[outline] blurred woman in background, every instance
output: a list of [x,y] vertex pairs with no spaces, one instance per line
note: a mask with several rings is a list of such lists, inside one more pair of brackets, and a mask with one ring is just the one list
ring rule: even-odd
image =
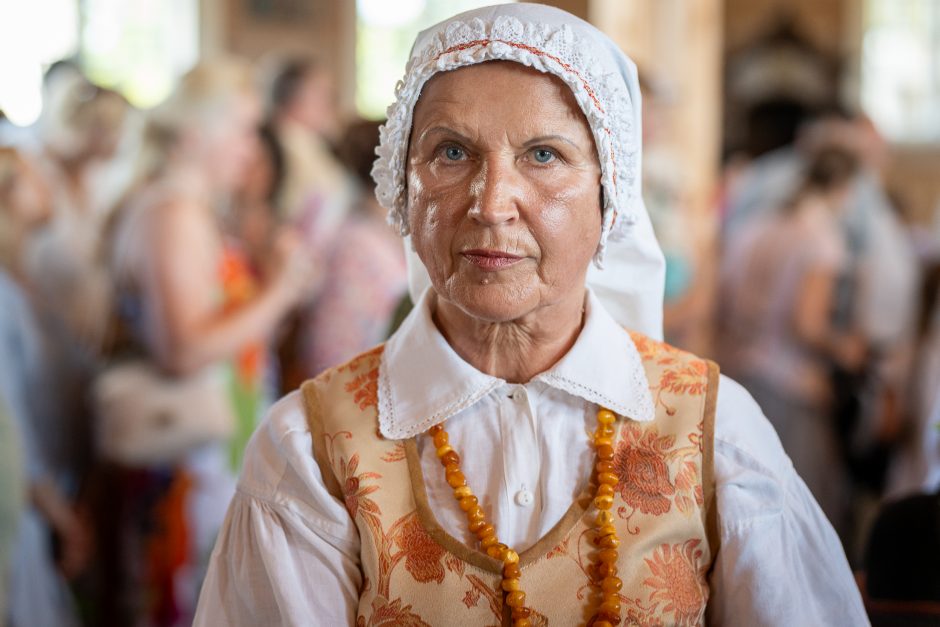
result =
[[119,184],[109,178],[108,163],[116,154],[130,107],[119,93],[94,86],[80,73],[69,73],[55,80],[48,90],[49,98],[39,123],[40,152],[35,157],[38,169],[52,195],[53,216],[48,225],[30,247],[27,269],[44,303],[60,317],[66,331],[86,349],[97,350],[104,335],[110,301],[109,278],[97,255],[108,211],[121,191]]
[[0,564],[0,622],[14,625],[77,625],[77,612],[66,582],[82,572],[92,551],[87,525],[74,502],[78,478],[64,450],[76,444],[68,440],[73,425],[63,400],[63,382],[54,376],[55,354],[43,324],[49,319],[37,305],[35,290],[23,270],[23,257],[35,233],[49,220],[52,210],[46,187],[31,164],[12,148],[0,148],[0,365],[0,462],[4,467],[0,475],[0,546]]
[[407,289],[407,273],[401,240],[385,221],[385,212],[374,195],[375,184],[371,176],[381,123],[363,120],[350,125],[341,143],[340,155],[344,163],[360,182],[361,192],[356,208],[342,223],[329,250],[323,283],[304,327],[304,369],[307,377],[315,376],[327,368],[338,365],[380,342],[386,337],[395,308]]
[[804,181],[790,202],[771,215],[756,219],[732,242],[723,259],[719,323],[719,342],[722,366],[752,393],[776,430],[799,475],[804,480],[837,530],[844,529],[848,493],[841,453],[830,415],[832,391],[828,372],[834,363],[849,371],[859,368],[865,357],[865,345],[858,335],[841,331],[833,323],[832,312],[837,280],[846,268],[848,252],[837,219],[848,201],[850,185],[859,167],[857,158],[843,148],[819,147],[806,169]]
[[147,564],[134,564],[129,589],[139,593],[136,602],[156,625],[185,621],[198,588],[200,556],[207,555],[232,493],[242,449],[261,409],[265,343],[286,313],[304,298],[310,267],[296,237],[284,232],[277,238],[271,275],[263,284],[255,280],[243,251],[223,238],[220,213],[253,160],[260,109],[249,70],[238,61],[199,65],[183,77],[173,96],[149,115],[136,180],[115,222],[111,251],[119,317],[129,331],[130,346],[167,374],[183,379],[210,368],[225,378],[236,420],[235,435],[227,451],[221,443],[190,454],[182,465],[168,464],[125,482],[140,503],[124,504],[125,512],[137,512],[144,520],[126,523],[137,531],[135,556],[146,556]]

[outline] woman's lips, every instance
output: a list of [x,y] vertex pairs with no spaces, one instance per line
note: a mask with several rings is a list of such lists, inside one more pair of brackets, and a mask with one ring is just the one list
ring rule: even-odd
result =
[[485,271],[497,271],[511,266],[522,260],[523,257],[502,251],[482,249],[473,249],[460,252],[460,254],[472,264]]

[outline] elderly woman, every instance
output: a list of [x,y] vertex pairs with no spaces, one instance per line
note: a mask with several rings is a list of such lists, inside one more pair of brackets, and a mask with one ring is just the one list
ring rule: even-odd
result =
[[276,406],[252,441],[240,487],[215,550],[197,613],[197,625],[321,624],[328,625],[642,624],[857,625],[868,622],[837,537],[797,475],[760,410],[738,384],[718,376],[715,365],[660,343],[664,262],[640,199],[640,98],[634,66],[609,40],[589,25],[557,9],[520,3],[458,15],[420,35],[383,135],[376,166],[377,194],[427,270],[431,282],[402,326],[385,344],[319,376]]

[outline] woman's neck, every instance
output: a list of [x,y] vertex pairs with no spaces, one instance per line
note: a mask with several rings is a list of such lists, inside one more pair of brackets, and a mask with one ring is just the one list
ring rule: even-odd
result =
[[432,313],[435,324],[458,355],[480,371],[513,383],[525,383],[553,366],[571,349],[581,331],[584,315],[584,296],[579,300],[571,299],[541,308],[519,319],[506,322],[490,322],[475,318],[454,305],[435,296]]

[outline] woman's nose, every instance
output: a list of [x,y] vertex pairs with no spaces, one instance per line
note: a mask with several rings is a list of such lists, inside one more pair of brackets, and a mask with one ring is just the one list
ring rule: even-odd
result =
[[495,225],[512,222],[518,218],[524,183],[512,160],[492,159],[484,161],[483,165],[471,184],[472,204],[469,211],[469,217],[482,224]]

